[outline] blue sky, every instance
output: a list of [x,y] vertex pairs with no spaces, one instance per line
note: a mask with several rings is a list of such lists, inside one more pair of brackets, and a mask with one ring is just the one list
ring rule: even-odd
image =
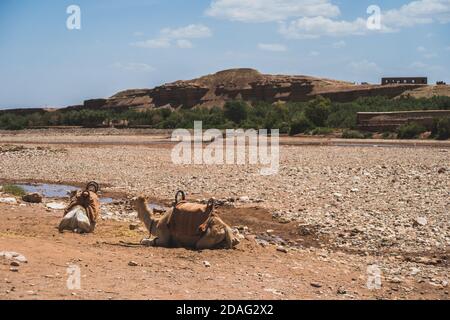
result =
[[[265,73],[302,74],[350,81],[379,83],[381,76],[428,76],[432,82],[439,80],[450,81],[450,0],[345,1],[341,0],[242,0],[79,0],[64,1],[45,0],[1,0],[0,5],[0,108],[53,106],[57,107],[78,104],[89,98],[108,97],[121,90],[132,88],[147,88],[181,79],[189,79],[228,68],[251,67]],[[78,5],[81,10],[81,30],[69,30],[66,26],[67,15],[66,10],[69,5]],[[373,4],[379,5],[381,12],[381,30],[367,30],[367,8]]]

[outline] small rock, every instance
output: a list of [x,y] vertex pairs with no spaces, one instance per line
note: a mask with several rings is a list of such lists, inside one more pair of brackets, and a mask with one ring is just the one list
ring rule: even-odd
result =
[[315,282],[311,282],[310,285],[315,288],[320,288],[323,286],[319,283]]
[[17,204],[17,200],[15,198],[9,197],[7,198],[0,198],[0,203],[7,204]]
[[42,195],[38,193],[31,193],[24,195],[22,198],[23,201],[30,203],[42,203],[43,199]]
[[428,222],[426,218],[424,217],[419,217],[414,220],[413,225],[417,227],[418,226],[426,226]]
[[395,278],[390,279],[390,282],[394,284],[399,284],[403,282],[403,280],[397,277]]
[[239,198],[239,202],[246,203],[250,202],[250,198],[247,196],[243,196]]
[[46,206],[47,208],[55,210],[64,210],[66,207],[67,206],[63,203],[57,203],[53,202],[51,203],[47,203]]
[[337,291],[337,294],[341,294],[342,295],[347,293],[346,289],[344,287],[340,286]]
[[414,276],[420,273],[421,270],[419,268],[413,267],[411,270],[411,276]]
[[444,174],[446,171],[446,169],[444,168],[440,168],[438,171],[439,174]]
[[203,261],[203,264],[206,268],[210,268],[211,266],[211,264],[207,261]]
[[271,229],[270,229],[266,231],[267,235],[268,233],[269,235],[274,233],[275,231]]
[[12,260],[16,261],[20,263],[26,263],[28,262],[26,257],[21,254],[16,252],[2,251],[0,253],[0,257],[3,257],[8,260]]
[[288,253],[288,251],[285,247],[281,246],[278,246],[276,250],[280,252],[287,253]]
[[10,270],[12,272],[19,272],[19,269],[16,267],[11,267]]
[[270,293],[271,293],[275,295],[280,296],[284,295],[283,292],[280,291],[276,289],[271,288],[267,288],[263,290]]
[[135,223],[131,223],[129,226],[130,231],[131,230],[135,230],[139,228],[139,224]]
[[10,266],[15,267],[19,267],[20,266],[19,262],[15,261],[12,261],[10,264]]
[[340,193],[334,193],[333,195],[337,198],[342,198],[343,195]]
[[236,226],[238,227],[234,227],[239,231],[245,233],[249,231],[249,228],[246,226]]
[[128,266],[130,266],[134,267],[139,266],[137,265],[139,264],[134,261],[130,261],[128,264]]

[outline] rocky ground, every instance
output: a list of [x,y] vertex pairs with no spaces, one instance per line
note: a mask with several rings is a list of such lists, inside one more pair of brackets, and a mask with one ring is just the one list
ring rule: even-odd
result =
[[[220,273],[228,280],[242,278],[254,296],[231,290],[229,298],[433,298],[448,299],[448,262],[450,238],[449,195],[450,189],[449,144],[442,144],[434,148],[416,148],[355,146],[281,146],[280,174],[272,176],[260,176],[258,166],[223,165],[219,166],[174,165],[171,160],[171,146],[163,144],[141,145],[135,142],[149,137],[132,136],[130,146],[122,136],[117,144],[94,145],[95,138],[70,134],[67,139],[84,145],[66,144],[59,135],[54,138],[61,144],[43,145],[46,141],[51,142],[51,136],[27,134],[27,144],[1,145],[1,141],[10,142],[16,136],[0,135],[0,178],[5,182],[48,182],[80,185],[94,179],[104,186],[103,191],[115,197],[115,202],[103,205],[102,214],[106,226],[118,225],[125,230],[136,221],[136,215],[128,203],[131,196],[143,193],[159,205],[169,206],[177,189],[187,190],[190,200],[199,201],[212,197],[218,199],[218,210],[227,222],[237,228],[247,239],[239,251],[196,253],[181,250],[147,249],[147,256],[156,255],[160,264],[167,268],[174,262],[173,276],[183,274],[179,255],[195,256],[198,263],[192,266],[192,270],[202,267],[201,260],[207,260],[221,269]],[[136,241],[146,233],[137,226],[133,235],[115,236],[98,231],[95,235],[80,238],[79,244],[88,245],[92,252],[78,249],[76,236],[55,233],[56,216],[46,211],[45,204],[36,205],[36,224],[53,228],[50,233],[44,232],[41,237],[38,226],[30,226],[34,230],[30,236],[17,226],[17,221],[27,222],[29,205],[3,204],[1,210],[12,219],[0,226],[0,250],[25,251],[36,241],[45,243],[48,248],[74,246],[74,253],[90,255],[95,262],[94,252],[109,254],[111,247],[100,242],[105,237],[116,243],[129,237]],[[256,290],[252,281],[245,282],[250,265],[270,271],[274,286]],[[383,284],[380,290],[366,290],[367,266],[376,265],[382,273]],[[128,258],[144,249],[113,247],[125,255],[121,265],[107,264],[111,270],[126,274]],[[227,272],[229,254],[236,258],[241,269]],[[138,263],[145,265],[139,277],[145,277],[151,259],[143,259]],[[314,277],[305,276],[319,267],[325,271]],[[129,297],[133,294],[121,291],[115,297]],[[336,293],[347,291],[351,284],[350,295]],[[91,298],[97,295],[91,293],[82,297]],[[186,297],[177,288],[178,297]],[[294,277],[297,266],[301,275]],[[29,250],[21,254],[35,255]],[[71,256],[60,257],[63,262]],[[8,272],[7,262],[2,270]],[[55,237],[62,242],[53,243]],[[25,297],[16,294],[8,297]],[[27,246],[21,245],[23,237]],[[104,299],[107,294],[97,294]],[[161,298],[156,292],[152,297]],[[260,261],[259,256],[268,258]]]

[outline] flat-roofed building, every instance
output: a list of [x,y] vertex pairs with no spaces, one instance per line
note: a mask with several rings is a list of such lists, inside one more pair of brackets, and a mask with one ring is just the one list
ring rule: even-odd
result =
[[382,85],[395,84],[421,84],[425,85],[428,84],[428,78],[426,77],[385,77],[383,78],[382,79]]

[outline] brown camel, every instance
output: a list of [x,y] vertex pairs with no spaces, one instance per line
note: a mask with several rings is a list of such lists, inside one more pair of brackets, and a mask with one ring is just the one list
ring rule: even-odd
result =
[[[148,209],[145,197],[141,196],[134,200],[135,209],[137,210],[139,219],[143,222],[150,234],[152,238],[142,240],[142,244],[150,246],[163,247],[176,247],[193,248],[198,250],[223,248],[230,249],[234,248],[239,242],[228,225],[223,222],[213,211],[214,207],[214,203],[211,199],[207,205],[186,202],[184,192],[179,191],[177,194],[174,207],[162,217],[158,218]],[[178,201],[178,194],[183,195],[183,201]]]

